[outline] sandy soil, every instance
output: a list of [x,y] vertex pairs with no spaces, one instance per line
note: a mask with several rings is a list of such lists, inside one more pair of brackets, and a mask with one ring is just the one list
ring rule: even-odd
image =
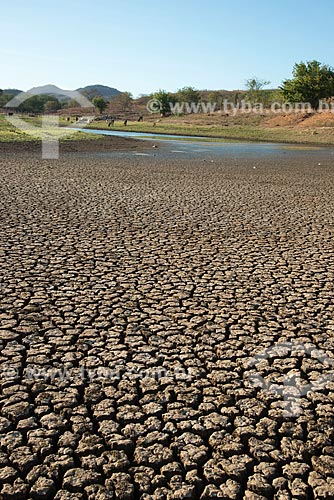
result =
[[318,165],[306,156],[271,160],[227,160],[208,164],[202,161],[149,161],[140,157],[121,159],[64,158],[52,163],[28,156],[20,159],[0,157],[2,180],[0,191],[1,236],[0,367],[3,391],[0,399],[1,454],[0,461],[1,498],[5,500],[44,499],[70,500],[137,499],[311,499],[333,498],[334,486],[334,385],[331,373],[334,356],[333,284],[334,172],[330,159]]

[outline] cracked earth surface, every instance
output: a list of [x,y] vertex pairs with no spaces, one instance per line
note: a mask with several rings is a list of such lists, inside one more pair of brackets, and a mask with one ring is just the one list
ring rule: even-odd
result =
[[[27,155],[19,158],[1,158],[1,241],[0,368],[2,387],[0,403],[0,498],[4,500],[205,499],[247,500],[334,499],[334,384],[329,372],[334,355],[333,278],[334,171],[329,160],[320,165],[305,156],[271,160],[179,161],[173,160],[65,158],[50,163]],[[299,397],[299,414],[286,416],[283,396],[252,384],[248,375],[254,372],[281,383],[287,373],[298,373],[305,383],[327,376],[326,382]],[[312,346],[326,355],[327,364],[318,357],[285,349],[271,356],[271,346],[293,342]],[[247,362],[265,351],[259,363],[250,366]]]

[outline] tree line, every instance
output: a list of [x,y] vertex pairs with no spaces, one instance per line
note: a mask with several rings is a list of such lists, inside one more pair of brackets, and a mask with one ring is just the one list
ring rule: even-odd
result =
[[[242,99],[252,104],[261,104],[265,107],[269,107],[275,103],[309,103],[314,110],[317,110],[321,101],[334,98],[334,71],[332,67],[314,60],[313,61],[297,63],[294,66],[291,79],[284,80],[278,89],[265,89],[271,82],[254,77],[247,80],[245,86],[247,90],[231,93],[227,96],[220,91],[210,92],[206,97],[208,101],[221,106],[225,99],[237,105]],[[176,100],[184,102],[192,102],[197,103],[201,98],[200,92],[191,87],[185,87],[174,94],[161,90],[154,93],[152,97],[161,103],[161,110],[162,114],[167,114],[170,108],[170,103],[174,103]]]
[[[262,104],[265,108],[275,103],[309,103],[313,109],[318,109],[319,101],[331,99],[334,95],[334,69],[328,65],[314,60],[312,61],[296,63],[293,69],[292,78],[283,81],[281,86],[277,89],[265,88],[271,85],[269,81],[253,77],[246,81],[244,90],[231,92],[217,91],[200,91],[190,86],[184,87],[173,93],[160,89],[150,95],[139,98],[135,100],[130,92],[123,92],[108,101],[100,96],[95,96],[92,101],[93,106],[102,114],[110,104],[116,106],[122,111],[127,111],[131,109],[134,103],[146,105],[149,100],[153,99],[159,102],[159,112],[163,115],[170,113],[171,104],[178,102],[191,103],[197,104],[201,101],[216,103],[219,109],[225,99],[237,105],[242,100],[255,104]],[[60,109],[77,107],[77,103],[73,101],[61,101],[54,96],[44,95],[35,95],[28,99],[18,107],[18,111],[33,113],[54,112]],[[12,95],[7,95],[0,89],[0,107],[4,106],[12,99]]]

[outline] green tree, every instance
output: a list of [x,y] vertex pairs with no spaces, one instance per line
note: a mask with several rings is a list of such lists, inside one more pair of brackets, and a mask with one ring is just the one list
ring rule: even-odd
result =
[[195,88],[188,86],[182,88],[178,90],[177,95],[177,100],[180,102],[193,103],[197,104],[200,100],[200,94]]
[[[53,96],[43,94],[41,95],[34,95],[27,99],[22,103],[18,106],[18,110],[22,112],[35,113],[42,113],[45,111],[50,111],[49,107],[50,107],[52,102],[53,110],[60,109],[61,105],[57,98]],[[47,107],[46,103],[49,103]]]
[[164,116],[168,113],[170,113],[170,103],[174,101],[172,97],[169,93],[164,90],[159,89],[159,91],[155,92],[152,96],[154,100],[158,101],[160,104],[160,110],[159,108],[160,113]]
[[61,108],[61,106],[60,102],[56,99],[50,99],[44,103],[44,111],[47,112],[51,112],[56,111]]
[[240,94],[239,92],[235,92],[233,95],[232,93],[233,97],[233,102],[235,106],[238,106],[239,104],[240,98]]
[[262,80],[257,77],[253,77],[253,78],[246,80],[247,98],[247,100],[251,102],[252,103],[260,103],[264,101],[265,99],[265,93],[263,92],[263,88],[268,85],[270,84],[270,82],[265,80]]
[[76,100],[74,99],[70,99],[72,100],[67,101],[65,105],[68,108],[78,108],[80,106]]
[[121,93],[112,101],[116,103],[121,107],[122,111],[126,111],[130,109],[133,103],[133,95],[129,92],[126,91]]
[[8,95],[3,93],[3,91],[0,91],[0,107],[6,106],[4,105],[11,100],[12,96]]
[[18,110],[23,112],[36,113],[42,113],[44,110],[44,105],[45,103],[48,99],[48,97],[44,95],[34,95],[29,98],[22,103],[18,106]]
[[103,112],[106,108],[108,104],[107,101],[105,101],[103,97],[95,97],[92,102],[95,108],[99,110],[100,114],[104,113]]
[[267,95],[268,105],[270,105],[277,102],[283,104],[284,100],[283,94],[281,90],[279,89],[272,89],[267,91],[266,90]]
[[320,100],[332,97],[334,94],[334,72],[332,68],[315,60],[306,62],[296,63],[293,69],[293,78],[291,79],[285,80],[280,88],[286,101],[295,102],[306,102],[310,103],[313,109],[318,109]]
[[223,99],[223,95],[218,91],[212,91],[214,92],[210,92],[207,97],[209,103],[216,103],[220,106],[222,103]]

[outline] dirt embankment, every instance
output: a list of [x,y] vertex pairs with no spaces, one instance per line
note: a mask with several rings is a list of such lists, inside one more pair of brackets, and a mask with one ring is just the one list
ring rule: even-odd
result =
[[287,127],[308,127],[312,128],[317,127],[334,127],[334,113],[330,112],[308,113],[295,113],[281,114],[272,116],[263,122],[268,127],[274,127],[278,126]]

